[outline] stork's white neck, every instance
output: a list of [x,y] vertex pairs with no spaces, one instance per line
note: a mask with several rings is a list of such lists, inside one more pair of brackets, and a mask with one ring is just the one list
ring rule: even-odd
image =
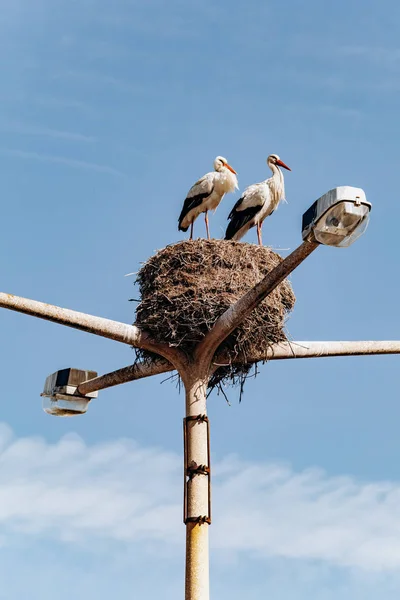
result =
[[274,163],[270,163],[269,166],[273,174],[271,178],[267,179],[268,184],[276,196],[278,203],[281,199],[285,199],[284,178],[283,174],[280,168]]

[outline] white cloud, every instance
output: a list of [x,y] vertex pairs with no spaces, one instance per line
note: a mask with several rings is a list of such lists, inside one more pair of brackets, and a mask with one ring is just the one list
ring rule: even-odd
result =
[[[400,484],[387,482],[361,483],[350,477],[328,477],[322,470],[312,469],[296,474],[288,467],[276,465],[245,465],[239,462],[226,473],[219,488],[219,498],[226,498],[227,505],[221,513],[217,526],[216,545],[240,551],[246,550],[263,556],[323,560],[335,565],[375,570],[398,569],[400,565]],[[234,515],[239,526],[232,528]]]
[[[55,444],[49,444],[40,438],[15,438],[6,426],[0,427],[0,539],[3,546],[9,544],[16,532],[24,536],[38,535],[64,541],[84,543],[99,539],[117,543],[136,542],[145,543],[162,542],[172,549],[183,542],[183,526],[181,522],[182,479],[181,457],[158,448],[144,448],[127,439],[89,446],[76,436],[67,436]],[[215,550],[221,554],[257,556],[261,559],[278,558],[323,561],[332,566],[355,567],[371,571],[397,571],[400,567],[400,482],[360,482],[350,477],[330,477],[321,470],[311,469],[296,473],[288,466],[268,463],[248,464],[231,457],[215,464],[213,493],[214,509],[211,541]]]
[[51,532],[55,536],[67,539],[96,535],[117,540],[125,540],[169,538],[173,534],[180,516],[180,506],[172,501],[174,487],[172,483],[178,466],[176,457],[154,449],[142,449],[129,440],[88,447],[77,436],[67,436],[54,445],[47,444],[40,438],[11,439],[9,430],[3,427],[0,433],[0,528],[28,533]]

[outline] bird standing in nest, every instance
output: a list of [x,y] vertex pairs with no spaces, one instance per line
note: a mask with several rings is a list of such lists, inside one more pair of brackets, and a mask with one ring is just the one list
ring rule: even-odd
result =
[[205,219],[207,235],[207,239],[210,239],[208,216],[208,211],[216,209],[226,193],[232,192],[239,188],[235,170],[230,166],[225,157],[217,156],[214,162],[214,171],[206,174],[193,185],[190,189],[185,200],[178,222],[178,230],[186,232],[190,225],[190,239],[193,239],[193,225],[195,220],[201,213],[205,213]]
[[228,217],[229,223],[226,232],[225,239],[238,241],[246,234],[249,229],[255,226],[257,227],[258,242],[262,246],[262,241],[261,230],[264,219],[272,214],[280,202],[285,197],[283,173],[279,167],[291,170],[276,154],[272,154],[267,158],[267,163],[273,173],[272,177],[262,182],[251,185],[245,189],[244,193],[234,206]]

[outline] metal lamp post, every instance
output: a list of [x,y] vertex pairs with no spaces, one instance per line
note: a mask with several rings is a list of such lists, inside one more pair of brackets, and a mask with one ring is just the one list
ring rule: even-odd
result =
[[[206,392],[209,379],[214,370],[226,362],[226,358],[218,352],[219,346],[242,322],[261,301],[270,293],[321,244],[343,247],[348,246],[365,231],[371,206],[366,200],[364,192],[358,188],[342,187],[329,192],[316,201],[303,216],[303,243],[232,306],[222,314],[189,357],[179,349],[154,341],[138,327],[6,294],[0,292],[0,306],[81,330],[155,353],[160,357],[152,363],[131,365],[99,377],[96,373],[67,368],[48,377],[43,394],[45,412],[59,416],[83,414],[99,390],[142,378],[177,370],[184,384],[186,397],[186,411],[184,421],[184,520],[186,527],[186,557],[185,600],[209,600],[209,551],[208,536],[211,519],[211,475],[209,426],[206,403]],[[297,342],[276,344],[254,356],[246,357],[246,362],[318,357],[400,353],[400,341],[381,342]]]

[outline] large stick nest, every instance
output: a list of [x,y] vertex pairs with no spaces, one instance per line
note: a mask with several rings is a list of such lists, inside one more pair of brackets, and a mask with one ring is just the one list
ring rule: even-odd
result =
[[[145,263],[138,274],[137,281],[142,299],[137,308],[136,323],[154,339],[178,347],[190,355],[221,314],[282,261],[281,257],[269,248],[246,243],[220,240],[199,240],[180,242],[162,249]],[[224,384],[243,384],[251,368],[246,357],[255,356],[272,344],[287,340],[284,330],[285,320],[295,303],[295,297],[290,282],[286,280],[277,287],[225,341],[217,352],[235,363],[219,368],[210,379],[210,388]],[[137,351],[141,359],[152,360],[154,356],[144,351]]]

